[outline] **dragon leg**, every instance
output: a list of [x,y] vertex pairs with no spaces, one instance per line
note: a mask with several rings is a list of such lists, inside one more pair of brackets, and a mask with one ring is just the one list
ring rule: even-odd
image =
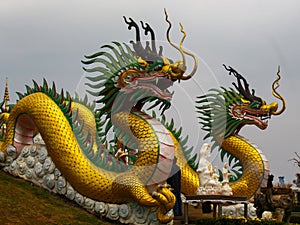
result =
[[159,221],[163,223],[167,223],[173,220],[174,216],[172,215],[168,215],[168,212],[174,207],[176,200],[176,198],[172,192],[171,189],[170,185],[165,184],[163,185],[158,185],[158,187],[157,192],[153,192],[152,195],[160,204],[159,210],[158,213],[158,217]]

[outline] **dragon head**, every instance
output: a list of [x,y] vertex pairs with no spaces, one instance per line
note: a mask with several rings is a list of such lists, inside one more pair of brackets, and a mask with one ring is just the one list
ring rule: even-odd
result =
[[[180,52],[182,59],[175,62],[167,57],[163,56],[163,47],[156,48],[155,33],[148,23],[141,22],[141,28],[133,19],[124,17],[124,20],[130,30],[134,27],[136,35],[136,40],[130,42],[130,44],[115,42],[102,46],[100,51],[84,57],[87,59],[81,62],[90,68],[84,68],[85,72],[96,74],[96,75],[86,77],[88,81],[86,84],[89,88],[88,93],[96,97],[97,108],[95,114],[97,125],[98,134],[103,143],[106,139],[105,136],[113,125],[112,123],[111,116],[121,111],[127,111],[142,110],[147,103],[148,110],[157,107],[161,110],[161,114],[171,106],[172,93],[168,89],[174,82],[182,80],[188,80],[195,74],[198,64],[196,56],[183,49],[182,45],[186,35],[182,25],[180,24],[183,36],[178,46],[172,42],[169,35],[172,25],[165,10],[165,19],[169,25],[166,34],[168,43]],[[186,73],[186,56],[192,57],[194,61],[194,67],[188,75]],[[150,34],[151,39],[142,45],[140,29],[143,30],[146,36]]]
[[262,129],[266,129],[268,125],[268,119],[270,119],[272,115],[280,115],[285,110],[286,106],[285,100],[282,97],[276,90],[279,86],[280,74],[280,68],[278,68],[277,79],[273,82],[272,87],[273,95],[282,101],[282,108],[278,111],[278,103],[275,102],[268,104],[261,98],[255,95],[255,91],[253,89],[250,93],[249,85],[244,77],[231,67],[227,67],[224,65],[225,69],[229,71],[229,75],[234,75],[238,81],[233,83],[236,90],[232,88],[228,89],[222,87],[221,90],[217,89],[212,89],[212,92],[204,96],[199,97],[200,100],[196,102],[202,104],[197,107],[202,115],[201,117],[202,121],[203,129],[209,131],[208,135],[206,137],[212,136],[215,138],[226,138],[236,133],[245,125],[254,125]]
[[[87,91],[91,94],[99,98],[97,102],[103,104],[102,113],[115,113],[126,108],[130,110],[134,108],[140,110],[147,102],[151,104],[151,108],[161,104],[160,109],[165,110],[170,107],[170,101],[172,97],[172,93],[167,89],[176,81],[190,79],[195,74],[198,62],[196,57],[182,48],[182,44],[185,38],[186,34],[182,26],[181,29],[183,35],[178,48],[170,39],[169,34],[171,27],[171,23],[165,10],[166,20],[169,24],[167,35],[168,42],[179,51],[183,59],[175,62],[162,55],[162,46],[160,46],[158,51],[156,47],[155,36],[154,32],[148,23],[141,22],[141,26],[144,31],[145,35],[151,34],[151,45],[148,40],[144,47],[141,42],[140,27],[133,19],[124,17],[125,22],[130,30],[135,27],[136,35],[136,41],[131,41],[132,48],[125,43],[121,44],[113,41],[113,45],[103,45],[102,49],[107,48],[111,51],[101,51],[89,56],[84,56],[88,59],[82,62],[85,64],[101,63],[97,67],[83,69],[88,72],[100,72],[101,74],[94,77],[87,77],[87,79],[93,83],[85,83],[90,87],[97,91]],[[194,68],[189,75],[185,75],[186,71],[186,55],[192,56],[195,62]]]

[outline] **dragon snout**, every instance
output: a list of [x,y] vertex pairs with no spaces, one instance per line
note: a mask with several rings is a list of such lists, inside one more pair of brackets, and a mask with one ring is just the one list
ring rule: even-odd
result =
[[186,70],[186,67],[183,61],[176,61],[175,63],[170,65],[171,71],[172,71],[171,76],[174,79],[180,79],[182,77]]
[[260,110],[261,108],[261,110],[271,112],[271,114],[274,112],[276,112],[278,108],[278,103],[276,102],[271,102],[273,103],[261,106]]

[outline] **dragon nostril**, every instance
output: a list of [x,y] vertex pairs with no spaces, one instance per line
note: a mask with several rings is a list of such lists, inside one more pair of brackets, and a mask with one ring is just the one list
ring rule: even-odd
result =
[[276,102],[274,102],[270,104],[271,106],[271,108],[272,112],[276,112],[278,108],[278,103]]
[[276,111],[278,108],[278,103],[277,102],[273,102],[273,103],[261,106],[260,109],[265,111],[276,112]]

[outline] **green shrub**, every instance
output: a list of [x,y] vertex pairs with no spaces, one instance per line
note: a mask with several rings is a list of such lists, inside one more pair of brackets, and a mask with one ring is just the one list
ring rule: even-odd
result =
[[215,225],[244,225],[245,223],[245,221],[241,219],[235,219],[219,218],[221,219],[217,219],[215,222]]
[[215,221],[214,219],[210,218],[202,218],[204,219],[200,219],[195,222],[196,225],[213,225]]
[[261,221],[257,220],[248,220],[246,224],[249,225],[260,225],[263,223]]
[[247,225],[281,225],[285,224],[283,222],[273,221],[261,220],[263,221],[253,220],[248,220],[246,224]]

